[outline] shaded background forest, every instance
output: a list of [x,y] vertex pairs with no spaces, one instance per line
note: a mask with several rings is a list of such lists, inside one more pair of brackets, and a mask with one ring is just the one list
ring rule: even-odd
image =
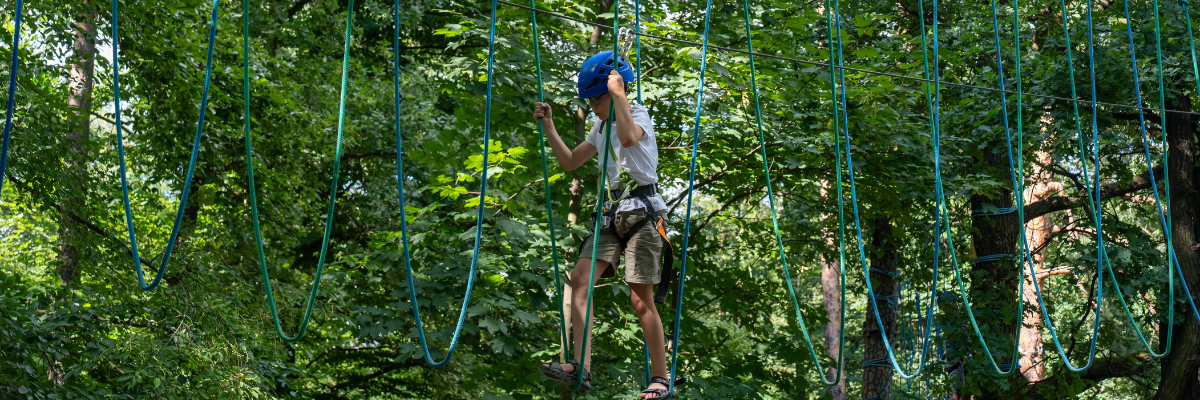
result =
[[[241,3],[221,2],[210,99],[193,185],[176,250],[161,287],[145,293],[137,286],[125,231],[113,122],[111,4],[88,0],[64,2],[33,0],[26,3],[14,124],[0,222],[0,398],[189,398],[558,399],[560,389],[534,372],[538,363],[558,359],[558,325],[537,136],[530,114],[537,95],[529,12],[502,4],[498,16],[489,166],[481,165],[489,3],[478,1],[402,1],[399,22],[391,2],[355,1],[344,146],[330,253],[308,336],[294,345],[279,341],[271,325],[251,227],[243,145]],[[862,227],[861,240],[847,218],[846,261],[839,259],[837,168],[829,69],[822,66],[760,57],[756,60],[769,166],[799,311],[791,311],[767,206],[747,56],[714,49],[709,54],[678,368],[689,380],[682,399],[941,397],[953,388],[933,348],[924,377],[909,382],[863,363],[883,356],[882,342],[865,294],[864,264],[887,272],[870,274],[877,296],[899,296],[896,307],[880,307],[884,327],[906,360],[920,350],[913,332],[917,294],[926,303],[934,276],[931,242],[941,245],[935,346],[967,368],[965,392],[977,399],[1042,398],[1200,399],[1200,326],[1180,293],[1167,305],[1166,239],[1155,209],[1136,109],[1099,107],[1099,151],[1105,244],[1134,321],[1121,308],[1108,278],[1099,314],[1095,303],[1097,252],[1072,107],[1066,102],[1026,96],[1018,113],[1014,96],[1008,96],[1008,126],[1024,126],[1025,215],[972,216],[972,210],[1013,208],[1001,95],[959,86],[943,86],[939,156],[957,259],[984,336],[998,363],[1006,363],[1019,336],[1021,372],[1005,378],[994,375],[962,307],[945,240],[934,241],[934,173],[928,102],[921,81],[847,71],[849,125]],[[251,4],[251,132],[268,267],[286,333],[295,333],[315,271],[332,175],[347,1],[270,0]],[[130,193],[144,259],[158,261],[178,204],[202,91],[210,2],[129,0],[121,3],[120,60]],[[1144,107],[1190,111],[1198,98],[1183,10],[1177,2],[1161,2],[1163,71],[1155,67],[1154,2],[1129,1],[1138,69],[1131,68],[1123,1],[1094,2],[1096,90],[1100,101],[1134,105],[1137,73]],[[643,99],[655,121],[673,238],[680,243],[701,49],[648,38],[641,43]],[[1061,2],[1035,0],[1018,3],[1022,82],[1027,92],[1070,98],[1072,71],[1082,99],[1090,99],[1085,2],[1065,4],[1075,65],[1067,65]],[[921,21],[932,25],[932,3],[863,0],[840,4],[847,67],[922,77]],[[1146,112],[1151,146],[1159,184],[1170,178],[1173,243],[1185,277],[1198,291],[1196,120],[1191,114]],[[585,57],[611,47],[611,31],[541,15],[541,60],[557,126],[572,147],[591,124],[575,96],[574,74]],[[595,398],[629,398],[642,389],[641,335],[621,281],[608,280],[596,289]],[[984,2],[939,2],[940,79],[960,84],[999,87],[991,10]],[[756,51],[825,64],[829,60],[826,3],[768,0],[750,4]],[[433,347],[444,349],[458,314],[470,258],[481,170],[491,170],[480,271],[460,347],[448,367],[426,368],[417,340],[400,244],[400,211],[408,216],[417,293]],[[552,164],[550,184],[560,251],[573,256],[595,198],[595,167],[565,172]],[[1015,321],[1020,265],[1010,259],[971,263],[975,257],[1016,252],[1024,221],[1049,314],[1074,365],[1085,363],[1093,322],[1100,321],[1095,364],[1085,373],[1068,372],[1053,344],[1026,273],[1021,322]],[[649,0],[641,3],[643,32],[697,42],[703,29],[703,1]],[[741,2],[714,1],[710,44],[745,49]],[[845,381],[828,389],[816,379],[837,363],[840,268],[846,272]],[[611,25],[608,1],[549,0],[537,7]],[[998,3],[1006,88],[1014,88],[1013,2]],[[398,210],[394,119],[400,118],[404,141],[406,210]],[[0,5],[2,54],[11,51],[13,2]],[[1133,333],[1136,324],[1159,352],[1173,327],[1170,355],[1154,359]],[[394,112],[392,69],[397,56],[401,66],[400,114]],[[824,371],[814,365],[796,317],[803,316]],[[1087,103],[1080,105],[1083,139],[1090,143],[1092,114]],[[622,3],[622,26],[631,26],[633,3]],[[400,52],[393,52],[392,28],[399,23]],[[1169,177],[1162,174],[1162,152],[1169,152]],[[862,261],[854,246],[860,239],[868,252]]]

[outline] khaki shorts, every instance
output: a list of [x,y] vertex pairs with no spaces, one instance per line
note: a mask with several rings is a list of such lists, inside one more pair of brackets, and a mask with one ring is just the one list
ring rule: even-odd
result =
[[[626,246],[622,250],[621,241],[613,232],[614,226],[601,229],[596,250],[596,258],[611,263],[612,267],[604,272],[601,277],[614,276],[613,270],[618,266],[618,252],[623,252],[625,263],[625,281],[630,283],[659,284],[661,276],[660,257],[664,246],[662,238],[655,228],[653,219],[649,220],[636,234],[627,231],[644,218],[646,213],[645,209],[638,209],[616,213],[615,227],[625,238],[632,234]],[[588,235],[583,241],[579,254],[579,260],[590,260],[592,253],[593,235]]]

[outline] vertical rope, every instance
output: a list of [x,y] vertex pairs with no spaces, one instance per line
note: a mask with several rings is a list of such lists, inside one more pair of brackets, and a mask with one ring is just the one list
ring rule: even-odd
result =
[[[555,291],[558,304],[559,323],[561,343],[561,351],[564,355],[564,359],[571,359],[569,340],[565,326],[565,313],[563,309],[563,295],[559,257],[558,256],[553,208],[550,193],[548,166],[548,158],[546,152],[546,142],[542,119],[538,119],[536,126],[539,137],[540,151],[546,212],[549,226],[552,261],[555,280]],[[540,59],[540,39],[536,15],[536,0],[530,0],[530,16],[534,46],[534,54],[537,85],[537,94],[538,102],[544,102],[544,89]],[[397,16],[397,23],[395,41],[396,51],[399,52],[399,30],[398,26],[399,16],[399,0],[396,0]],[[399,99],[399,80],[397,71],[396,76],[396,87],[397,99]],[[397,101],[397,116],[401,115]],[[397,132],[399,132],[399,122],[397,122]]]
[[121,121],[119,50],[118,0],[112,0],[112,33],[113,43],[112,47],[114,111],[119,165],[119,171],[121,179],[122,197],[133,261],[139,286],[145,291],[150,291],[159,285],[169,262],[178,237],[192,182],[207,110],[209,92],[212,70],[213,51],[216,33],[219,0],[213,0],[209,31],[205,75],[198,119],[184,185],[181,192],[173,227],[159,266],[151,283],[146,283],[140,259],[133,218],[130,204],[123,143],[123,129]]
[[[829,25],[836,28],[837,35],[834,41],[831,31],[831,57],[833,57],[833,45],[836,44],[837,62],[836,74],[831,79],[836,78],[842,87],[839,100],[835,89],[835,103],[840,100],[840,105],[844,111],[841,115],[842,136],[838,141],[845,140],[846,145],[845,150],[846,162],[850,187],[851,201],[855,224],[858,250],[863,264],[863,274],[867,287],[867,292],[870,304],[877,305],[877,301],[870,278],[870,265],[864,249],[854,174],[848,116],[849,112],[847,100],[847,86],[845,82],[844,61],[841,25],[840,1],[833,0],[832,8],[834,15],[834,21]],[[885,329],[880,329],[880,333],[887,355],[887,360],[899,376],[904,379],[911,379],[921,374],[926,364],[929,340],[926,338],[918,366],[914,372],[909,373],[902,368],[895,354],[889,338]],[[880,327],[884,326],[877,306],[871,308],[875,318]],[[937,286],[937,265],[935,261],[933,274],[934,280],[931,286],[931,290],[935,290]],[[932,320],[932,307],[928,308],[929,316],[928,325]],[[935,26],[935,62],[936,60],[936,24]],[[934,16],[936,22],[936,3],[935,1]],[[934,150],[936,154],[936,139]],[[936,178],[940,179],[940,173]],[[935,155],[935,164],[937,159]]]
[[[773,193],[773,185],[769,169],[769,161],[762,120],[761,102],[757,84],[757,77],[753,45],[753,34],[750,23],[750,12],[747,0],[743,0],[743,12],[751,76],[751,87],[754,95],[755,119],[763,165],[763,173],[772,224],[781,266],[781,273],[799,325],[799,329],[823,384],[827,386],[837,385],[841,381],[844,367],[845,331],[845,252],[844,215],[841,196],[839,196],[838,225],[841,229],[839,240],[840,261],[839,265],[841,318],[839,325],[839,347],[835,375],[833,379],[827,378],[806,326],[791,279],[786,253],[781,236]],[[839,184],[839,194],[841,189]]]
[[682,251],[678,284],[672,333],[672,354],[669,391],[674,392],[678,358],[681,314],[683,304],[683,297],[686,280],[686,272],[688,257],[690,230],[690,223],[692,211],[698,149],[700,137],[702,109],[704,97],[705,76],[712,6],[712,0],[707,0],[705,15],[701,62],[700,66],[697,99],[690,159],[687,204],[684,224],[685,230],[683,236]]
[[[608,156],[612,151],[611,141],[612,127],[612,122],[614,115],[614,101],[610,95],[609,111],[605,123],[605,152],[598,152],[601,166],[596,191],[598,195],[597,202],[594,208],[596,217],[594,223],[592,238],[592,247],[589,277],[587,282],[588,288],[583,321],[584,329],[582,337],[581,350],[577,357],[581,364],[588,353],[588,339],[591,332],[592,308],[597,258],[597,252],[602,220],[602,208],[606,200],[607,168],[610,157]],[[620,1],[613,1],[613,48],[614,66],[619,55],[619,41]],[[584,374],[576,371],[576,382],[568,390],[577,391],[582,387]]]
[[2,193],[7,161],[15,102],[15,93],[17,85],[21,20],[22,16],[23,0],[16,0],[14,15],[14,24],[12,48],[11,47],[10,79],[7,96],[6,110],[6,117],[2,147],[0,147],[0,193]]

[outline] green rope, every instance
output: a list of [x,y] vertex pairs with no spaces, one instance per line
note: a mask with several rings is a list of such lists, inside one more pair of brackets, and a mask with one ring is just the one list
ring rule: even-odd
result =
[[[213,50],[216,39],[219,5],[219,0],[213,0],[208,36],[207,55],[203,88],[195,132],[187,171],[171,233],[167,241],[165,249],[155,276],[150,283],[146,283],[137,241],[133,216],[130,204],[124,149],[123,129],[121,119],[119,48],[118,0],[112,0],[112,39],[113,86],[115,127],[123,205],[127,227],[127,235],[130,241],[131,253],[138,284],[143,291],[150,291],[157,287],[165,273],[179,235],[185,210],[187,206],[200,146],[208,104],[213,62]],[[15,80],[16,73],[14,69],[12,75]],[[4,141],[7,145],[7,132]]]
[[[563,309],[563,292],[561,279],[560,262],[558,256],[555,227],[549,181],[548,164],[548,159],[546,151],[546,141],[542,119],[538,119],[536,124],[539,137],[541,160],[545,199],[545,204],[550,234],[551,250],[555,282],[555,291],[558,302],[559,323],[561,339],[561,351],[566,359],[571,359],[569,340],[565,325],[565,313]],[[534,41],[534,56],[536,69],[537,89],[538,102],[544,102],[544,89],[540,59],[540,40],[535,9],[536,9],[536,0],[530,0],[530,16]]]
[[[606,156],[612,149],[611,143],[612,123],[614,116],[614,99],[610,94],[609,112],[605,124],[605,152],[599,152],[601,160],[601,167],[596,189],[598,196],[595,208],[595,217],[592,239],[592,247],[589,277],[587,283],[588,288],[585,314],[583,319],[584,329],[582,337],[581,350],[577,360],[582,364],[588,351],[587,345],[591,326],[591,316],[594,291],[595,273],[597,251],[602,219],[602,208],[606,202],[607,168],[610,157]],[[613,51],[614,63],[619,54],[619,37],[620,1],[614,1],[613,8]],[[570,391],[578,391],[582,386],[584,374],[576,370],[576,382],[570,386]]]
[[493,0],[491,4],[489,39],[487,62],[483,144],[481,161],[482,175],[481,186],[478,202],[473,255],[468,273],[464,297],[460,309],[460,313],[444,358],[440,361],[433,360],[419,311],[419,306],[415,285],[408,239],[406,214],[404,205],[402,155],[400,131],[399,52],[399,2],[395,4],[395,16],[396,22],[394,42],[397,63],[394,71],[396,114],[396,157],[399,208],[401,212],[402,245],[404,250],[408,289],[421,347],[426,363],[432,367],[440,367],[449,363],[460,339],[469,306],[480,255],[488,179],[487,172],[491,129],[493,76],[497,18],[496,16],[497,2]]
[[[829,47],[831,62],[831,89],[834,99],[835,136],[840,133],[841,137],[836,139],[839,156],[838,164],[839,186],[841,166],[840,155],[842,151],[840,145],[842,139],[846,141],[845,153],[856,232],[858,252],[863,264],[863,275],[866,283],[869,302],[874,305],[881,300],[891,305],[896,296],[875,296],[870,276],[871,268],[865,253],[855,184],[848,116],[847,95],[848,87],[845,81],[845,74],[841,24],[840,1],[834,0],[832,4],[833,20],[828,22],[830,40]],[[928,353],[929,335],[933,318],[933,306],[927,309],[928,314],[922,352],[916,370],[910,373],[902,369],[885,330],[879,330],[886,352],[887,358],[897,375],[905,379],[911,379],[920,375],[925,367]],[[937,156],[937,113],[931,113],[932,119],[935,171],[941,171]],[[934,278],[931,288],[931,299],[936,292],[937,284],[939,253],[935,253],[935,260],[932,274]],[[840,106],[845,110],[841,115],[841,129],[837,125],[839,101],[837,87],[838,81],[841,85]],[[940,172],[937,172],[935,190],[935,204],[942,198],[940,192]],[[877,307],[870,307],[876,320],[883,327],[882,319]],[[937,58],[935,25],[934,30],[935,54],[935,67]],[[924,33],[923,8],[920,8],[922,27]],[[938,224],[935,217],[935,237],[938,237]],[[835,43],[837,47],[836,56],[837,66],[833,65],[835,55],[834,48]],[[926,57],[925,70],[928,76],[928,62]],[[935,1],[934,16],[936,21],[936,2]],[[926,37],[922,34],[923,45]],[[826,10],[830,9],[827,2]],[[835,28],[837,34],[834,40]],[[827,18],[831,15],[827,12]]]
[[[1015,205],[1020,223],[1020,245],[1022,252],[1019,261],[1028,263],[1031,276],[1037,276],[1029,249],[1028,239],[1024,226],[1024,194],[1023,144],[1022,91],[1020,71],[1021,63],[1019,17],[1019,8],[1014,3],[1014,57],[1017,100],[1017,156],[1014,162],[1007,110],[1007,96],[1001,92],[1007,153],[1010,165],[1009,172],[1015,198]],[[1066,356],[1045,304],[1039,282],[1034,279],[1036,297],[1053,340],[1067,369],[1074,372],[1081,372],[1090,368],[1095,358],[1100,318],[1094,320],[1092,336],[1089,346],[1089,351],[1086,364],[1076,368]],[[1005,84],[996,17],[995,0],[992,4],[993,23],[997,52],[997,67],[1001,89]],[[1102,308],[1103,290],[1103,265],[1098,261],[1097,268],[1096,315],[1100,314]],[[1104,255],[1104,249],[1101,240],[1097,251]],[[1096,216],[1097,232],[1100,232],[1099,216]],[[1023,298],[1018,300],[1023,303]]]
[[264,251],[258,212],[254,176],[253,155],[250,126],[249,95],[249,4],[247,0],[243,0],[243,59],[244,83],[244,135],[247,171],[251,208],[251,215],[258,258],[261,270],[269,308],[276,333],[284,342],[296,342],[305,336],[318,293],[332,230],[338,185],[338,177],[342,152],[342,141],[344,129],[348,68],[353,20],[354,0],[350,0],[347,9],[344,51],[343,57],[337,134],[333,173],[322,242],[313,282],[298,332],[295,336],[287,336],[282,329],[271,286]]
[[844,364],[845,326],[845,267],[846,262],[845,251],[844,212],[842,189],[839,179],[838,190],[838,204],[839,248],[840,307],[841,317],[839,325],[839,347],[837,360],[836,375],[832,380],[826,377],[804,321],[790,275],[786,253],[781,236],[773,193],[773,187],[769,170],[769,160],[762,122],[762,115],[758,88],[748,0],[743,0],[744,19],[750,65],[752,87],[754,98],[756,124],[763,165],[764,181],[766,186],[774,233],[786,288],[790,297],[797,320],[800,326],[800,331],[823,384],[829,386],[835,385],[841,382]]
[[[954,270],[955,280],[960,290],[960,297],[975,335],[979,340],[986,356],[996,375],[1004,376],[1016,372],[1016,368],[1003,368],[995,359],[982,332],[968,298],[954,244],[953,226],[949,218],[949,211],[945,197],[941,176],[939,141],[940,124],[939,120],[940,106],[940,71],[939,64],[938,15],[937,0],[933,0],[933,16],[932,39],[934,72],[932,76],[933,82],[933,119],[935,123],[933,139],[933,145],[936,203],[946,237],[948,252],[951,258],[951,265]],[[1023,291],[1023,274],[1019,270],[1017,295],[1019,299]],[[1019,322],[1023,311],[1023,301],[1019,301],[1014,319]],[[1019,335],[1018,340],[1014,345],[1012,359],[1019,359]]]

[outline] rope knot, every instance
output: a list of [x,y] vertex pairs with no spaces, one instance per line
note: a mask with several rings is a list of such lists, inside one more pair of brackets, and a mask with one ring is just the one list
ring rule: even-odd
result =
[[1181,6],[1186,7],[1189,5],[1189,1],[1187,0],[1180,0],[1180,2]]

